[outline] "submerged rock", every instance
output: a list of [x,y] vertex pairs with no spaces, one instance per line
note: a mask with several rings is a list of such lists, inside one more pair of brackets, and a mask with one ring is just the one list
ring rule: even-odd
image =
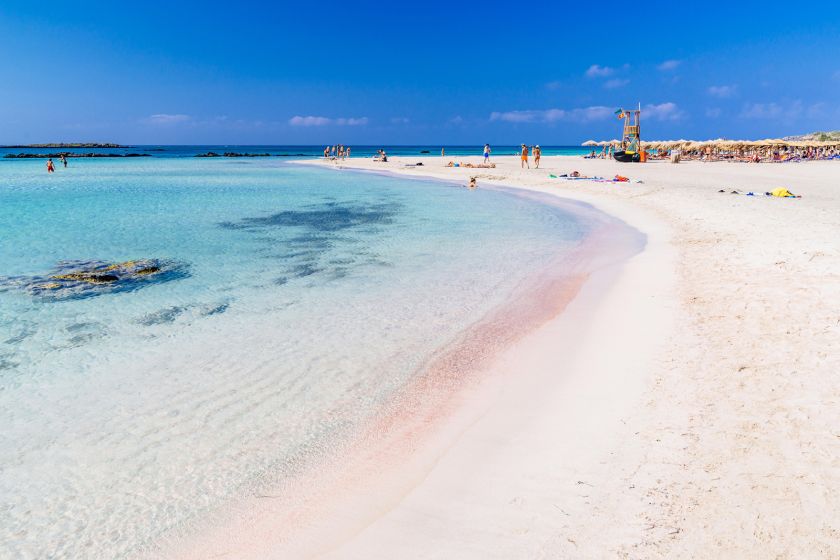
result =
[[72,299],[122,291],[134,290],[149,284],[170,281],[188,276],[186,264],[173,261],[154,259],[141,259],[114,263],[95,261],[61,261],[52,273],[43,276],[0,278],[0,290],[20,288],[35,296],[51,300]]

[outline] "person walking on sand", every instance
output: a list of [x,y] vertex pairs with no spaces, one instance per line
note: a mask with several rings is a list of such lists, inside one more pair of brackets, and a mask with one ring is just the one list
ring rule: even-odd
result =
[[444,157],[445,157],[445,148],[442,148],[441,151],[441,156]]
[[527,146],[523,143],[521,147],[521,168],[525,168],[526,164],[530,170],[530,165],[528,160],[529,152]]
[[484,162],[486,165],[489,161],[491,150],[489,144],[485,144],[483,154],[484,158]]
[[55,169],[54,168],[54,164],[51,158],[49,158],[46,164],[47,172],[49,173],[53,173]]
[[533,154],[535,163],[535,168],[539,168],[540,161],[541,155],[541,149],[539,145],[536,145],[533,150]]

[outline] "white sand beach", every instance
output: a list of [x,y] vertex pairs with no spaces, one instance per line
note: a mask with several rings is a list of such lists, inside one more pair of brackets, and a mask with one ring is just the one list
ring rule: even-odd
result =
[[[448,168],[440,158],[392,158],[386,163],[363,160],[308,163],[334,167],[337,173],[365,170],[440,179],[463,185],[476,176],[479,189],[500,186],[537,191],[588,203],[646,234],[646,249],[626,261],[608,261],[567,289],[536,291],[549,315],[536,321],[511,311],[510,325],[538,324],[508,344],[486,351],[481,327],[471,331],[455,353],[442,353],[407,393],[409,405],[400,404],[346,453],[307,477],[303,494],[289,487],[239,503],[196,535],[170,543],[159,555],[171,558],[626,558],[840,558],[840,316],[840,165],[834,162],[798,164],[665,163],[629,164],[564,156],[543,157],[542,169],[520,170],[518,157],[495,157],[495,169]],[[469,348],[491,356],[480,375],[452,384],[452,371]],[[592,176],[629,175],[629,184],[550,178],[573,171]],[[762,195],[780,185],[803,197],[795,199]],[[759,196],[730,194],[735,189]]]
[[[404,467],[404,483],[388,487],[392,498],[377,500],[376,516],[358,518],[356,510],[343,512],[343,529],[324,532],[310,554],[338,558],[840,558],[840,190],[840,166],[835,162],[796,164],[665,163],[629,164],[572,157],[543,157],[541,169],[521,170],[517,157],[495,157],[496,169],[447,168],[442,158],[391,158],[388,163],[359,160],[318,164],[444,179],[463,184],[477,175],[479,189],[495,184],[535,190],[591,203],[648,235],[647,249],[617,270],[608,268],[592,276],[565,311],[503,353],[473,401],[451,415],[445,428],[412,453],[426,459]],[[575,170],[594,176],[626,175],[643,183],[600,183],[549,178]],[[762,193],[782,185],[802,199],[767,198]],[[369,495],[377,496],[377,481],[361,484]],[[729,194],[734,189],[758,192],[756,197]],[[479,163],[477,156],[456,161]]]

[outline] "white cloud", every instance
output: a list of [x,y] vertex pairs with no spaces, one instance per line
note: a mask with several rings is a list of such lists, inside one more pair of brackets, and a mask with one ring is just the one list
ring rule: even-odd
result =
[[773,102],[769,103],[750,103],[745,105],[740,115],[741,117],[751,119],[766,118],[791,121],[800,116],[803,110],[802,102],[797,100],[791,103],[783,104]]
[[331,118],[320,116],[294,116],[289,120],[289,124],[293,126],[307,126],[305,127],[334,125],[343,126],[354,126],[365,125],[369,122],[367,117],[355,118]]
[[679,121],[685,117],[685,113],[673,102],[665,102],[667,103],[655,104],[651,104],[647,105],[642,108],[642,115],[651,120],[668,121]]
[[720,108],[707,108],[705,112],[705,115],[710,118],[718,118],[721,114],[722,112]]
[[628,84],[631,81],[628,79],[615,78],[606,81],[603,88],[610,89],[614,89],[622,87]]
[[708,94],[714,97],[723,98],[728,98],[733,96],[737,91],[737,86],[724,85],[720,86],[710,86],[707,90]]
[[657,69],[661,71],[670,71],[674,70],[679,67],[682,61],[678,60],[672,60],[667,60],[658,65]]
[[596,64],[591,65],[585,73],[586,77],[593,78],[600,77],[600,78],[612,76],[615,72],[615,69],[608,67],[603,67]]
[[362,117],[360,118],[339,118],[335,120],[335,124],[343,126],[345,125],[350,126],[360,126],[368,124],[368,117]]
[[182,114],[152,114],[143,121],[149,124],[160,125],[164,125],[182,123],[190,120],[192,118],[188,115]]
[[571,110],[553,108],[545,110],[519,110],[503,112],[493,112],[490,116],[490,121],[499,121],[515,123],[550,123],[562,121],[573,122],[587,122],[606,119],[613,115],[614,110],[604,106],[591,106],[591,107],[571,109]]
[[294,116],[289,120],[289,124],[296,126],[323,126],[327,125],[331,123],[331,119],[325,117],[311,116]]

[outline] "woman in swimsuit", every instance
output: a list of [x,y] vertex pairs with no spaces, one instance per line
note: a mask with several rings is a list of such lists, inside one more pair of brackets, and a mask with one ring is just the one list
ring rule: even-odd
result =
[[54,165],[52,159],[48,159],[48,160],[46,165],[48,173],[53,173],[54,171]]
[[528,161],[528,156],[529,154],[527,146],[524,144],[522,144],[521,153],[521,168],[524,168],[526,164],[530,170],[530,165]]
[[535,164],[535,168],[539,168],[539,166],[541,155],[541,149],[539,145],[535,145],[533,152]]

